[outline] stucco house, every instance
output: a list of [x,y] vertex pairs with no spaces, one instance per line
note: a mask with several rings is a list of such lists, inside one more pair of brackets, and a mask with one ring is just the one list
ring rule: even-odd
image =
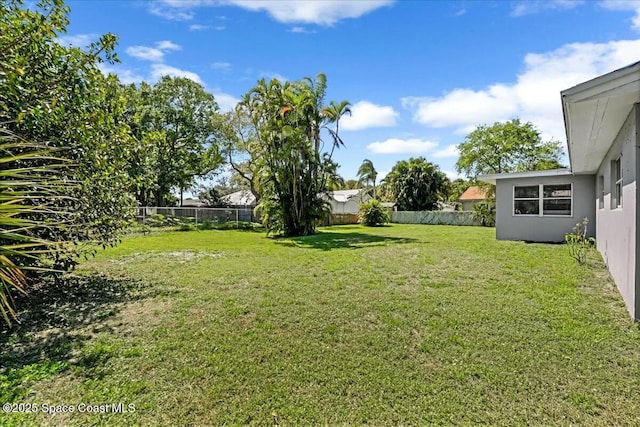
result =
[[462,206],[462,211],[474,211],[474,204],[485,201],[487,198],[486,192],[478,186],[471,186],[465,190],[458,199]]
[[640,275],[638,257],[640,211],[638,205],[636,178],[640,169],[640,62],[631,65],[593,79],[561,92],[570,164],[570,169],[509,174],[484,175],[479,179],[496,184],[496,234],[498,239],[540,241],[562,241],[571,228],[585,217],[590,218],[589,233],[597,238],[597,247],[604,259],[632,317],[640,321]]
[[329,192],[329,201],[331,208],[331,214],[359,214],[360,203],[365,203],[372,199],[372,196],[369,190],[365,189],[355,189],[351,190],[338,190]]

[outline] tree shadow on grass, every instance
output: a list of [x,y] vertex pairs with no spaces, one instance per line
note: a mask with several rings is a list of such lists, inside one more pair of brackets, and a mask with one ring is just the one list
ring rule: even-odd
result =
[[374,246],[386,246],[392,244],[401,244],[417,242],[417,239],[375,235],[366,233],[354,232],[342,232],[338,233],[321,231],[314,235],[277,240],[275,241],[279,244],[291,246],[316,249],[324,251],[328,251],[334,249],[359,249]]
[[0,400],[4,402],[16,401],[29,394],[26,384],[65,370],[71,365],[77,365],[89,370],[95,362],[84,356],[74,361],[78,355],[83,343],[92,338],[93,334],[111,329],[107,320],[119,312],[124,303],[153,297],[161,292],[141,282],[126,278],[112,278],[100,275],[86,276],[68,275],[58,282],[48,281],[30,289],[27,296],[20,295],[16,299],[19,319],[10,327],[3,323],[0,327]]

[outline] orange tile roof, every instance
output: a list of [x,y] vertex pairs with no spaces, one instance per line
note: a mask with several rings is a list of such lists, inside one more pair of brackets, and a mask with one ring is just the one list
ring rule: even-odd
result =
[[458,201],[465,201],[486,200],[486,192],[482,189],[476,186],[471,186],[459,197]]

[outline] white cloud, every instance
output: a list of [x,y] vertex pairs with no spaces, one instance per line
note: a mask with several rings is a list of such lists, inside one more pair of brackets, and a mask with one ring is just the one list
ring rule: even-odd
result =
[[185,21],[193,19],[194,14],[191,10],[186,9],[179,3],[176,5],[172,5],[165,1],[157,1],[149,3],[149,12],[154,15],[161,17],[165,19],[179,21]]
[[134,83],[140,83],[146,79],[141,75],[135,71],[125,68],[118,64],[113,65],[111,64],[102,63],[98,64],[98,68],[104,75],[113,74],[117,75],[121,83],[128,85]]
[[635,13],[631,21],[632,23],[632,28],[636,30],[640,30],[640,2],[636,1],[622,0],[603,0],[598,4],[602,7],[609,10],[622,11],[631,11]]
[[164,53],[162,50],[150,47],[144,46],[130,46],[125,50],[127,54],[137,59],[141,60],[158,62],[164,60]]
[[232,64],[227,62],[214,62],[211,66],[213,69],[218,70],[224,72],[228,72],[232,69]]
[[276,79],[280,81],[280,82],[284,82],[289,80],[287,77],[275,72],[271,72],[265,71],[264,72],[260,72],[259,77],[260,78],[264,78],[267,80]]
[[87,33],[89,34],[65,35],[59,36],[55,39],[58,43],[64,46],[85,47],[91,43],[97,40],[100,36],[94,33]]
[[181,46],[167,40],[156,42],[156,47],[140,46],[130,46],[125,50],[128,55],[141,60],[156,62],[161,62],[164,60],[164,56],[167,51],[171,51],[182,50]]
[[559,91],[569,88],[587,80],[637,61],[640,50],[640,40],[626,40],[603,43],[571,43],[550,52],[539,54],[530,53],[525,56],[523,70],[512,83],[497,83],[482,89],[459,88],[439,97],[409,97],[401,99],[403,106],[414,111],[414,121],[433,127],[455,127],[459,133],[467,133],[478,125],[486,124],[518,117],[524,121],[530,121],[541,130],[544,139],[553,138],[563,140],[565,136]]
[[189,30],[192,31],[204,31],[209,29],[212,27],[209,25],[193,24],[189,26]]
[[226,112],[234,110],[238,102],[240,102],[240,99],[235,97],[232,95],[223,92],[219,89],[214,89],[212,92],[216,101],[217,102],[221,112]]
[[172,20],[188,20],[193,18],[192,8],[204,6],[229,5],[236,6],[251,11],[265,11],[275,20],[284,23],[306,23],[331,26],[342,19],[357,18],[381,7],[391,5],[394,0],[345,0],[341,1],[325,0],[306,1],[294,0],[283,0],[277,1],[265,0],[158,0],[150,4],[149,11],[153,14]]
[[582,5],[586,2],[583,0],[527,0],[523,1],[520,1],[515,4],[512,9],[511,16],[518,17],[538,13],[548,10],[568,10]]
[[181,46],[176,44],[169,40],[165,40],[157,42],[156,43],[156,47],[161,50],[163,51],[172,50],[182,50]]
[[185,77],[190,79],[204,86],[203,82],[199,75],[193,72],[185,70],[179,69],[179,68],[160,63],[155,63],[151,65],[150,77],[153,81],[157,81],[163,76],[181,77]]
[[352,114],[343,116],[340,122],[342,130],[361,130],[374,127],[388,127],[395,126],[398,115],[391,106],[383,106],[377,105],[368,101],[359,101],[350,107]]
[[449,158],[458,157],[459,155],[459,151],[457,147],[457,144],[453,144],[446,146],[447,147],[435,151],[432,155],[433,157],[438,158]]
[[442,170],[443,173],[452,181],[459,178],[464,178],[463,176],[458,173],[454,171],[446,170]]
[[367,149],[378,154],[423,154],[430,152],[438,146],[438,144],[434,142],[418,139],[402,139],[392,138],[381,142],[374,142],[368,145],[367,144]]
[[226,29],[226,26],[222,25],[217,25],[219,26],[215,26],[214,29],[218,31],[221,31]]
[[296,33],[311,34],[316,32],[314,30],[310,30],[304,27],[298,26],[293,26],[289,31],[289,32]]

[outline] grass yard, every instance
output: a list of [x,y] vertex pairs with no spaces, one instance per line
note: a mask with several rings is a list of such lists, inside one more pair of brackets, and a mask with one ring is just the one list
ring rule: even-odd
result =
[[[324,229],[316,236],[292,239],[269,239],[260,233],[241,231],[166,232],[127,238],[119,247],[106,250],[84,264],[64,285],[35,290],[20,325],[11,331],[0,330],[0,401],[40,405],[37,414],[0,414],[0,425],[199,425],[244,424],[267,425],[351,424],[396,425],[453,424],[530,425],[640,425],[640,328],[632,323],[600,259],[593,254],[587,267],[576,265],[564,246],[495,241],[493,228],[395,225],[381,228],[345,226]],[[90,405],[119,403],[135,405],[135,413],[43,413],[44,405],[75,405],[81,402]]]

